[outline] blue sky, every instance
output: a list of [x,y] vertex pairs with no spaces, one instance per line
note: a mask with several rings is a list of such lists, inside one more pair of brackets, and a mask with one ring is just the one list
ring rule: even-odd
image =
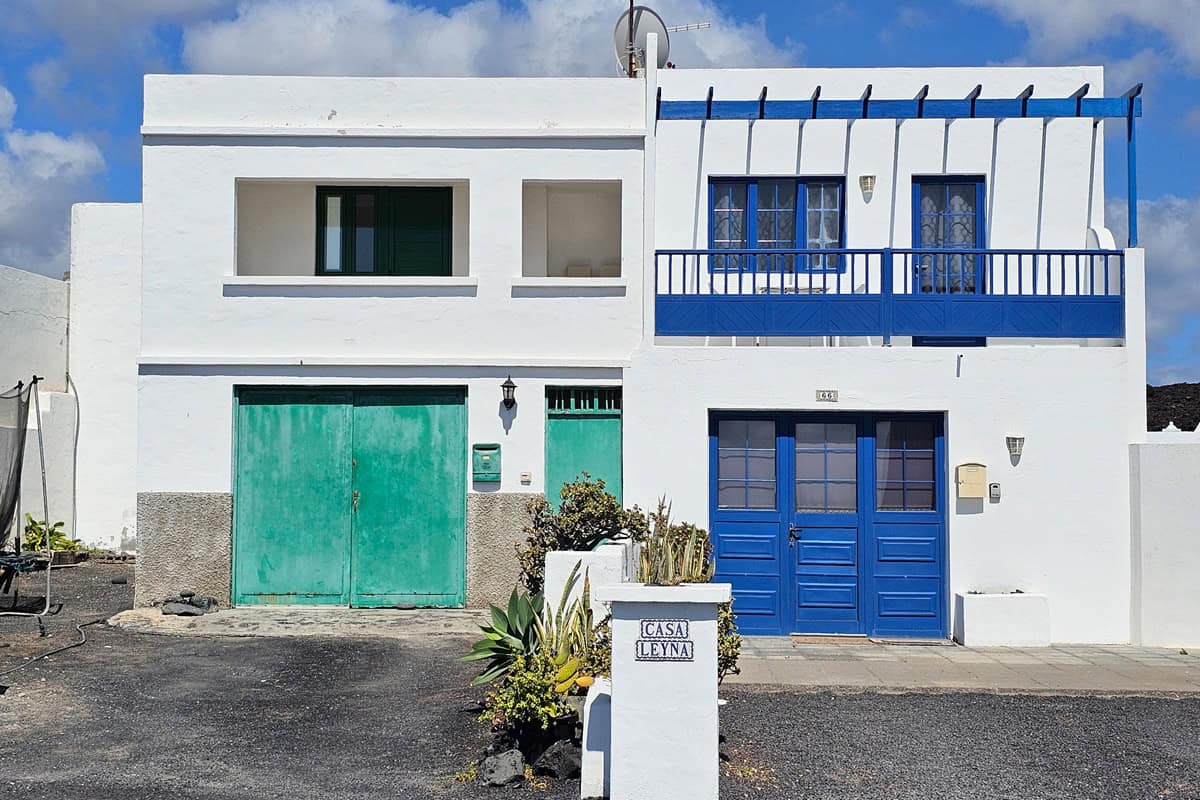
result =
[[[417,3],[394,0],[9,0],[0,27],[0,262],[57,275],[65,268],[69,205],[82,200],[139,201],[141,74],[180,71],[321,74],[611,74],[610,35],[622,0],[440,0]],[[1200,0],[946,0],[927,2],[752,0],[662,0],[654,4],[670,24],[708,20],[714,29],[675,36],[673,58],[682,66],[907,66],[1098,63],[1108,68],[1106,93],[1113,96],[1144,80],[1146,114],[1140,126],[1139,172],[1141,239],[1147,250],[1151,382],[1200,381],[1200,273],[1192,260],[1200,249]],[[1124,154],[1120,136],[1108,136],[1109,226],[1123,230],[1119,205],[1124,195]]]

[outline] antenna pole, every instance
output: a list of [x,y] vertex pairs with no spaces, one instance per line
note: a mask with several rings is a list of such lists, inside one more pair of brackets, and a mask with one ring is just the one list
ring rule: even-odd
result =
[[636,65],[634,47],[634,0],[629,0],[628,19],[628,64],[627,73],[629,77],[635,77],[636,71]]

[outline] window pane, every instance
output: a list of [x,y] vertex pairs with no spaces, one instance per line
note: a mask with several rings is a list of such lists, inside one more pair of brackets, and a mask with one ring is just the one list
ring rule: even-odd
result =
[[796,511],[825,511],[825,484],[821,482],[801,482],[796,484]]
[[342,238],[341,211],[342,197],[336,196],[326,196],[325,204],[323,269],[328,272],[340,272],[342,268]]
[[876,432],[876,445],[878,449],[903,449],[903,435],[899,423],[895,424],[889,421],[881,421],[877,423]]
[[904,510],[903,490],[901,484],[888,484],[878,487],[877,492],[877,508],[880,510]]
[[740,482],[732,483],[723,481],[718,483],[718,503],[719,507],[730,508],[740,508],[745,507],[746,492],[744,483]]
[[827,484],[828,510],[833,511],[851,512],[856,510],[856,494],[857,488],[855,483],[836,482]]
[[826,425],[827,436],[830,447],[843,448],[849,447],[852,448],[856,446],[856,426],[851,423],[839,423]]
[[824,425],[820,423],[800,423],[796,425],[795,434],[796,448],[814,449],[823,449],[825,440],[824,437]]
[[934,481],[933,453],[910,452],[906,455],[905,472],[904,478],[909,481]]
[[363,273],[375,272],[375,196],[371,193],[360,192],[355,195],[354,233],[355,251],[354,263],[356,272]]
[[934,495],[934,489],[932,485],[919,485],[907,484],[905,492],[905,510],[914,511],[930,511],[935,510]]
[[719,451],[718,460],[718,478],[724,480],[743,480],[747,477],[746,472],[747,467],[744,449],[734,451]]
[[905,425],[905,448],[912,449],[932,450],[934,446],[934,426],[932,422],[918,421],[911,421]]
[[746,507],[751,508],[771,509],[775,508],[775,483],[756,482],[748,484],[747,491],[747,502]]
[[855,452],[828,452],[827,457],[827,478],[833,480],[856,480],[857,466],[857,460]]
[[902,481],[904,476],[903,467],[903,453],[899,451],[891,452],[885,452],[879,451],[877,457],[877,481]]
[[744,448],[746,444],[748,422],[741,420],[723,420],[718,423],[718,445],[720,449],[731,448]]
[[748,478],[752,479],[773,481],[775,477],[775,452],[771,451],[752,451],[748,453]]
[[748,422],[748,446],[753,449],[769,449],[775,451],[775,422],[768,420],[758,420]]
[[797,480],[823,480],[825,476],[825,454],[821,451],[798,451],[795,458],[796,464],[795,468]]
[[713,183],[713,248],[744,249],[748,247],[746,236],[745,218],[747,207],[747,185],[743,182]]

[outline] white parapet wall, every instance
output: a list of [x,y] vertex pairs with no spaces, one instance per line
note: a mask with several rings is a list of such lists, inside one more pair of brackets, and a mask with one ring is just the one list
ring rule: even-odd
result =
[[34,374],[44,378],[43,389],[61,392],[65,387],[68,306],[68,284],[64,280],[6,266],[0,266],[0,392],[20,382],[28,383]]
[[69,371],[80,402],[79,448],[77,470],[78,537],[88,545],[123,550],[134,550],[136,533],[137,402],[137,373],[141,312],[141,206],[137,204],[78,204],[72,208],[70,330]]
[[1150,433],[1146,442],[1130,445],[1132,585],[1131,623],[1132,641],[1137,644],[1160,646],[1200,646],[1200,536],[1200,524],[1193,495],[1200,478],[1200,432]]
[[608,606],[595,597],[594,586],[623,583],[632,580],[631,566],[634,562],[631,555],[635,547],[629,541],[602,545],[592,551],[556,551],[548,553],[546,557],[543,592],[547,608],[553,611],[559,602],[572,571],[578,566],[577,581],[569,596],[572,601],[581,597],[585,575],[593,588],[591,606],[597,624],[608,615]]

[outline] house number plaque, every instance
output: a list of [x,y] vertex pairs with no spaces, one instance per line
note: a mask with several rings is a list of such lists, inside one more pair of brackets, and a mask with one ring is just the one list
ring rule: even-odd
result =
[[817,402],[831,402],[835,403],[839,401],[838,394],[838,390],[834,389],[818,389],[815,393]]
[[688,621],[681,619],[641,619],[640,624],[640,637],[636,640],[635,661],[659,661],[692,662],[694,657],[694,643],[689,637]]

